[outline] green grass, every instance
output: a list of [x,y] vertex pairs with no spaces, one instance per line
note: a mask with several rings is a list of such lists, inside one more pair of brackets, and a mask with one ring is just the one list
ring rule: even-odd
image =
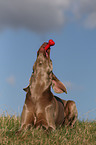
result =
[[15,134],[18,129],[19,129],[20,125],[20,117],[16,117],[15,115],[11,117],[10,115],[4,116],[6,115],[4,115],[0,117],[0,145],[8,144],[11,145],[96,145],[96,121],[89,122],[87,121],[77,121],[73,129],[64,127],[58,128],[54,131],[51,131],[47,132],[43,129],[40,129],[32,128],[26,131],[27,132],[23,131],[21,134],[17,135]]

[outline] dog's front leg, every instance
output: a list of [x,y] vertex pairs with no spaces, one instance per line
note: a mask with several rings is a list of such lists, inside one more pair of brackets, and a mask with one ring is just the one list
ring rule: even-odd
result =
[[53,105],[51,104],[47,106],[46,106],[45,110],[46,118],[48,124],[48,128],[49,127],[55,130],[56,128],[55,122],[55,118],[54,111],[55,113]]
[[36,120],[36,125],[35,123],[36,128],[38,128],[42,126],[47,129],[45,130],[48,130],[48,125],[47,121],[45,117],[45,114],[41,112],[40,114],[40,111],[37,115]]
[[24,104],[23,109],[21,116],[21,126],[19,130],[18,129],[17,133],[20,133],[23,129],[26,130],[30,127],[28,126],[32,126],[30,125],[34,124],[34,118],[35,120],[34,115],[31,109],[31,111],[30,111],[27,106],[28,105]]

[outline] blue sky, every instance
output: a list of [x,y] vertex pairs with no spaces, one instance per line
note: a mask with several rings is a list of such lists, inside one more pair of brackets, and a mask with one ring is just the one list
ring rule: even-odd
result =
[[0,112],[6,111],[11,114],[21,114],[26,94],[22,89],[27,86],[32,72],[32,68],[34,63],[36,59],[36,55],[37,51],[43,42],[48,42],[49,39],[53,39],[55,42],[55,46],[51,48],[51,57],[53,64],[53,71],[56,76],[64,83],[67,88],[68,94],[56,94],[52,91],[56,95],[66,100],[70,99],[75,101],[78,111],[78,119],[96,119],[96,94],[95,90],[96,74],[96,0],[82,0],[77,2],[76,0],[53,0],[52,2],[49,0],[39,2],[38,0],[17,0],[15,3],[10,0],[0,0],[0,101]]

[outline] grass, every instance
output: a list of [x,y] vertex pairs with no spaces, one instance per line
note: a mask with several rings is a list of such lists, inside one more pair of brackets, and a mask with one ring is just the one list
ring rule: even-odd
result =
[[77,121],[73,129],[64,127],[58,128],[54,131],[51,131],[47,132],[43,129],[39,129],[33,128],[33,127],[25,132],[25,131],[18,135],[15,134],[16,132],[20,127],[20,117],[13,116],[7,115],[8,116],[2,115],[0,118],[0,145],[8,144],[11,145],[96,145],[96,121],[89,122],[89,121]]

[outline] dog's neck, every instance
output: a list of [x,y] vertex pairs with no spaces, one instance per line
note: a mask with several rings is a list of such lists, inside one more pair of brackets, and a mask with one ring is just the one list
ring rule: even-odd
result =
[[[35,66],[34,72],[33,72],[31,77],[30,80],[30,88],[32,100],[34,97],[34,101],[35,99],[36,101],[42,97],[42,95],[47,89],[48,91],[48,87],[50,89],[52,78],[52,71],[48,71],[48,69],[52,70],[50,68],[50,64],[46,63],[48,64],[44,64],[44,66],[42,65],[43,66],[39,68],[37,64]],[[46,68],[47,65],[47,70]]]

